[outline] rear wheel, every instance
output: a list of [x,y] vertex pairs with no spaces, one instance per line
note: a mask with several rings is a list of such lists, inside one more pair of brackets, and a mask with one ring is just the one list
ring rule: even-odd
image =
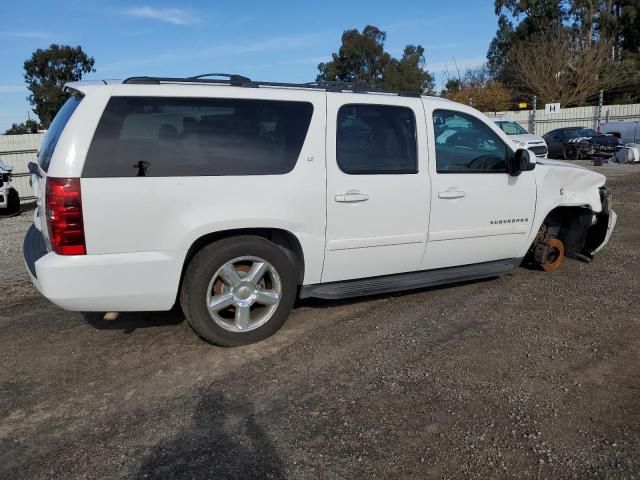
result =
[[209,342],[222,346],[238,346],[257,342],[274,334],[285,322],[292,308],[296,297],[297,287],[295,269],[286,253],[278,246],[261,237],[244,236],[225,239],[206,246],[193,257],[186,271],[181,292],[181,304],[188,322],[197,334]]

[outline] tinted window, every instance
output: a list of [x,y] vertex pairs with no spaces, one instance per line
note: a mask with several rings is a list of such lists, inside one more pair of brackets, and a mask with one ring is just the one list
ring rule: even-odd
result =
[[57,143],[66,125],[83,97],[79,94],[75,94],[68,99],[56,115],[49,127],[41,145],[38,156],[38,163],[45,172],[47,171]]
[[371,105],[352,104],[341,107],[338,113],[337,134],[337,149],[336,154],[338,166],[343,172],[351,174],[406,174],[417,173],[417,152],[415,118],[411,109],[397,106]]
[[180,176],[256,175],[285,174],[293,169],[302,148],[314,109],[311,103],[263,100],[237,99],[139,97],[112,97],[109,102],[96,130],[85,164],[83,177]]
[[502,172],[506,171],[506,160],[508,149],[504,142],[482,121],[470,115],[454,111],[440,110],[434,110],[433,117],[435,134],[436,166],[438,172],[447,173],[467,173]]

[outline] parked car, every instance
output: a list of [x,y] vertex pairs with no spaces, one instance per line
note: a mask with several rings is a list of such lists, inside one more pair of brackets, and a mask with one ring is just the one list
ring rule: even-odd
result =
[[601,134],[590,128],[578,127],[567,127],[553,130],[543,135],[549,150],[549,156],[555,158],[562,158],[566,160],[584,159],[598,157],[612,157],[623,145],[619,139],[612,135]]
[[547,145],[544,139],[539,136],[531,134],[519,124],[502,117],[492,117],[492,119],[497,126],[507,134],[514,143],[516,148],[526,148],[532,151],[538,158],[546,158],[548,151]]
[[13,187],[11,182],[13,167],[5,164],[0,160],[0,216],[7,216],[16,215],[20,210],[20,199],[18,191]]
[[600,128],[600,132],[604,134],[612,135],[621,140],[621,142],[625,144],[634,143],[640,143],[640,124],[638,120],[634,121],[626,122],[609,122],[601,124]]
[[497,276],[516,268],[524,259],[547,271],[556,269],[566,257],[588,260],[607,242],[616,220],[603,174],[532,156],[527,149],[516,149],[510,138],[487,117],[471,107],[443,99],[369,90],[346,83],[291,84],[256,82],[237,75],[186,78],[133,77],[119,83],[71,82],[64,87],[71,95],[56,116],[30,169],[38,209],[24,242],[25,264],[37,289],[49,300],[67,310],[105,312],[167,310],[179,302],[191,327],[206,341],[227,346],[247,344],[269,337],[283,325],[297,297],[346,298]]

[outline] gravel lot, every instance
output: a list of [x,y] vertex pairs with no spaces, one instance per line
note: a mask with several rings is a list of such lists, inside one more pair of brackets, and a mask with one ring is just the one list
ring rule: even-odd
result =
[[21,240],[31,220],[31,212],[0,221],[0,288],[3,293],[0,317],[0,478],[391,478],[640,478],[640,166],[610,166],[596,169],[609,175],[619,219],[612,241],[591,265],[568,260],[558,272],[547,274],[522,268],[499,279],[343,302],[302,301],[280,333],[258,345],[233,349],[215,348],[197,339],[178,312],[121,315],[115,322],[62,311],[39,296],[30,283],[21,261]]

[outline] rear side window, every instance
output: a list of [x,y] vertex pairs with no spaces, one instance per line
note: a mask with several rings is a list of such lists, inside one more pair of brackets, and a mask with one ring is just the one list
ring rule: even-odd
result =
[[313,110],[312,103],[246,99],[139,97],[113,97],[109,101],[98,126],[88,153],[83,173],[83,177],[180,176],[265,175],[289,173],[294,167],[307,134]]
[[79,94],[74,94],[64,103],[62,107],[56,115],[49,127],[41,145],[38,156],[38,163],[45,172],[48,170],[52,157],[58,141],[64,129],[75,110],[82,100],[83,96]]
[[338,113],[336,151],[337,162],[340,169],[347,174],[414,174],[418,172],[417,164],[416,126],[415,117],[412,110],[406,107],[362,104],[349,104],[341,107]]

